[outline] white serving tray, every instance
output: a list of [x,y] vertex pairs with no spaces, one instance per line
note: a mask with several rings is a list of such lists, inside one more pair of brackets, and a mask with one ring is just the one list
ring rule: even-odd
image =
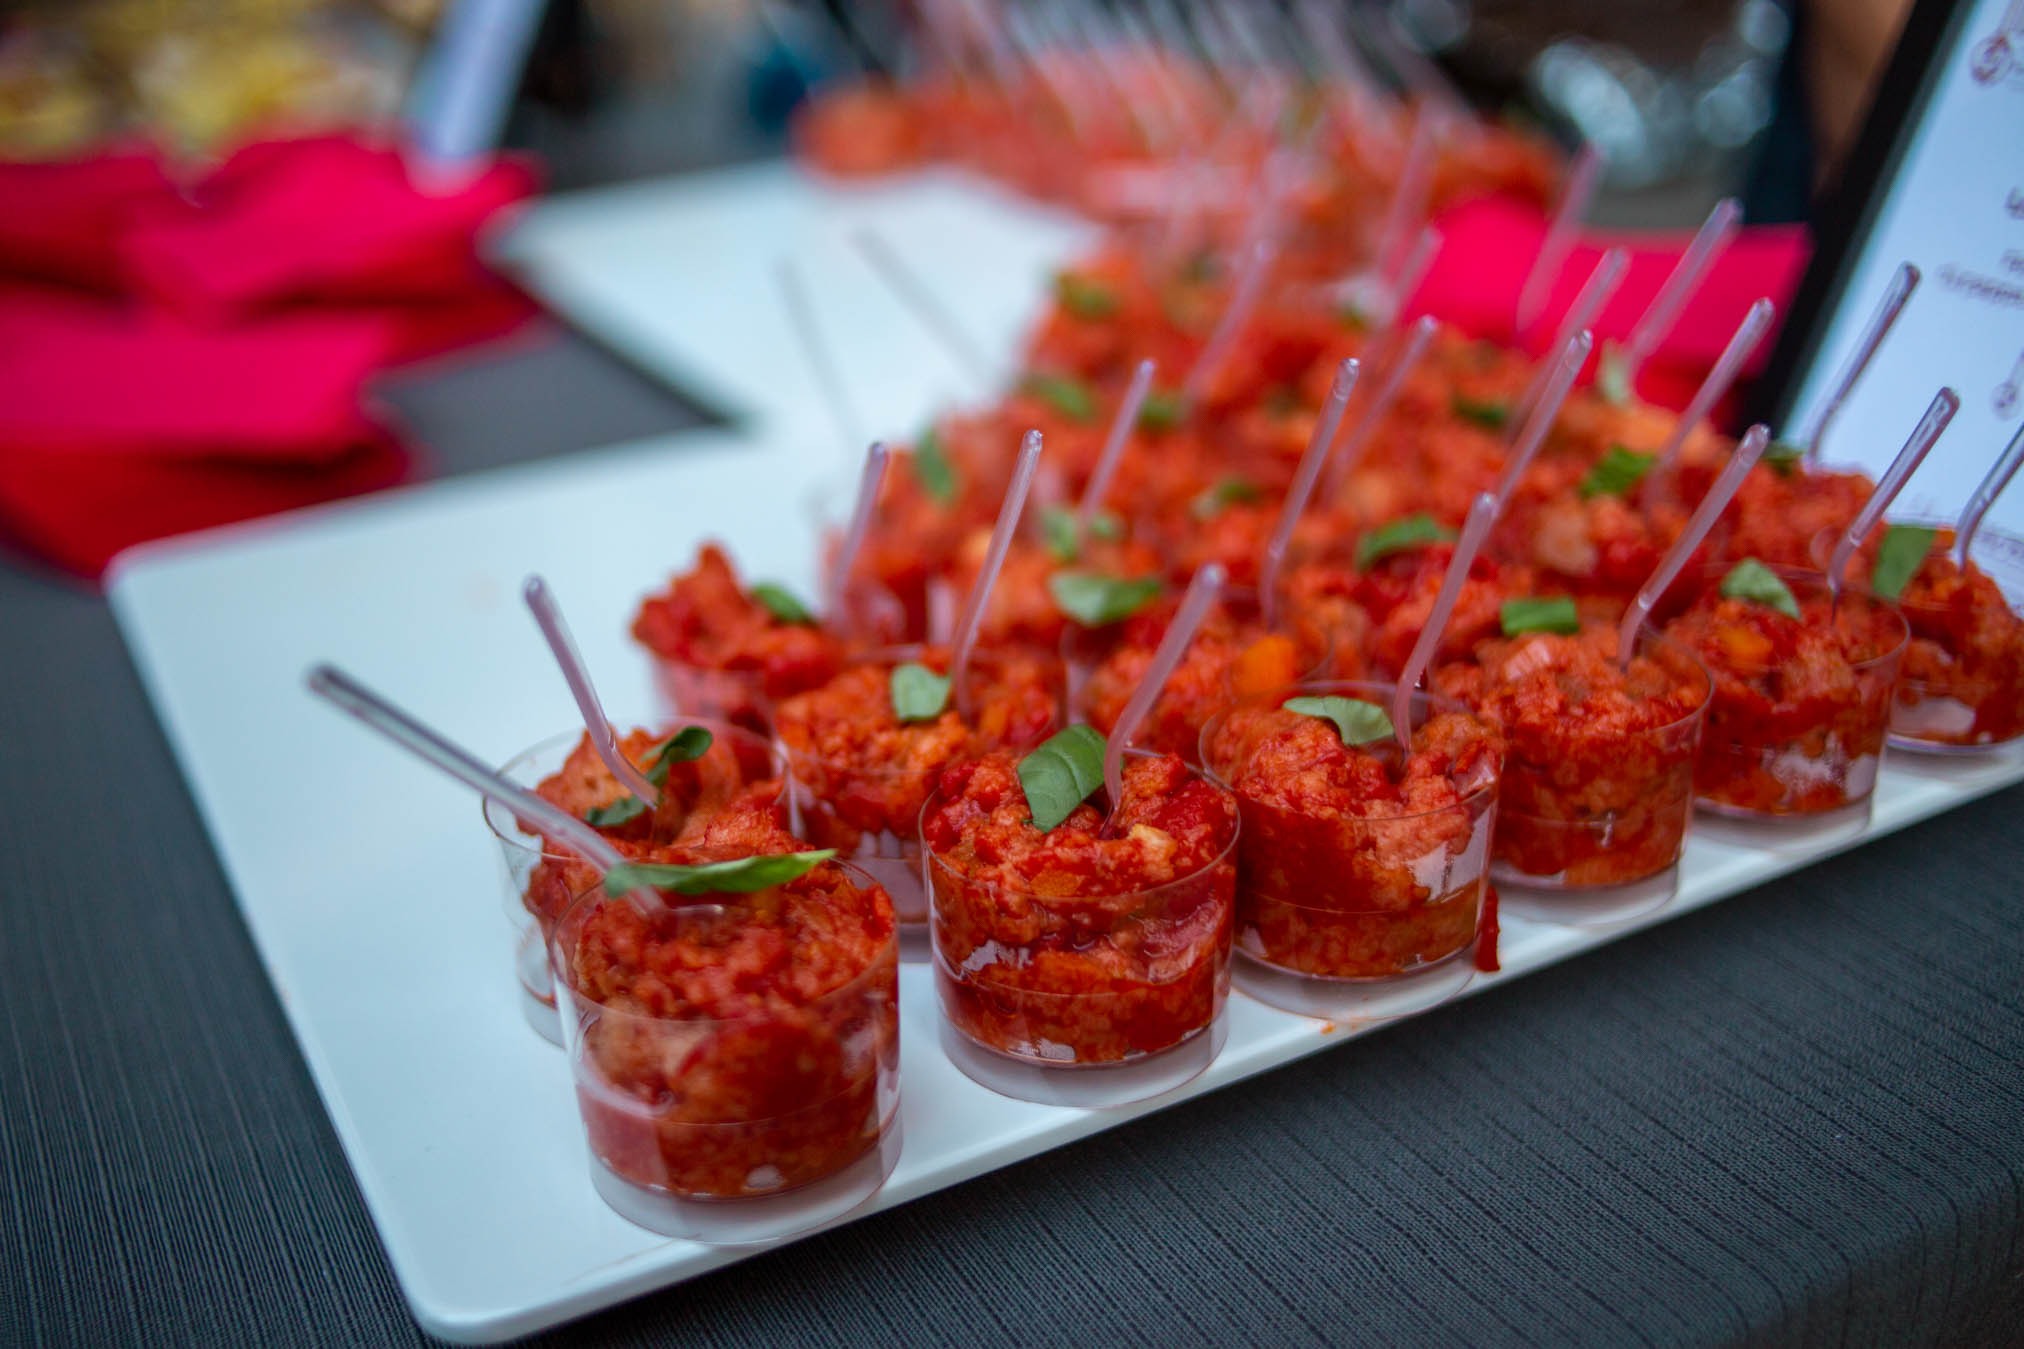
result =
[[[544,572],[560,597],[614,710],[648,705],[647,666],[624,633],[634,601],[708,533],[726,538],[755,573],[807,587],[810,533],[799,516],[782,522],[762,494],[828,459],[828,448],[705,431],[342,504],[139,550],[121,559],[110,584],[112,603],[416,1317],[430,1333],[461,1342],[518,1337],[749,1255],[662,1238],[616,1218],[594,1194],[563,1057],[529,1030],[519,1014],[495,853],[472,798],[307,695],[301,677],[311,662],[330,658],[497,761],[570,724],[574,708],[516,594],[528,571]],[[1229,1044],[1209,1072],[1179,1093],[1124,1111],[1090,1112],[1009,1102],[961,1077],[938,1049],[933,991],[921,966],[902,972],[904,1156],[868,1212],[892,1206],[1339,1042],[1368,1027],[1324,1025],[1231,996]],[[1820,854],[1725,847],[1702,835],[1690,839],[1679,897],[1664,910],[1614,930],[1555,928],[1506,919],[1502,975],[1477,979],[1476,992],[1805,865]],[[2024,753],[1967,761],[1886,763],[1868,836],[1891,831],[2024,777]]]
[[[783,161],[588,192],[537,203],[489,251],[553,307],[642,367],[734,418],[806,427],[833,445],[838,437],[786,308],[777,270],[791,259],[810,295],[814,319],[859,419],[858,438],[913,433],[933,414],[1001,388],[1024,334],[1048,298],[1047,276],[1098,237],[1091,225],[954,170],[934,170],[859,186],[820,182]],[[852,241],[856,231],[870,225],[955,319],[972,347],[994,364],[989,375],[967,369],[899,300]]]
[[[575,710],[517,596],[523,577],[540,570],[555,588],[616,715],[650,707],[649,672],[624,632],[635,601],[711,536],[728,541],[748,574],[811,589],[813,493],[851,481],[854,459],[812,397],[771,273],[781,254],[799,257],[836,346],[867,434],[909,432],[938,407],[986,392],[898,307],[844,241],[854,223],[869,220],[952,305],[971,336],[1006,369],[1053,266],[1087,242],[1087,227],[948,174],[859,189],[821,188],[782,164],[543,202],[501,247],[546,296],[639,361],[748,420],[747,430],[698,432],[349,502],[130,551],[108,579],[112,604],[418,1322],[457,1342],[519,1337],[750,1255],[663,1238],[621,1221],[595,1197],[564,1061],[520,1019],[494,845],[464,791],[396,753],[305,693],[305,668],[332,659],[495,761],[571,724]],[[1308,1021],[1232,995],[1227,1048],[1205,1075],[1179,1093],[1123,1111],[1090,1112],[1009,1102],[961,1077],[938,1049],[933,991],[920,966],[901,976],[904,1156],[866,1213],[906,1201],[1323,1048],[1370,1028]],[[1689,840],[1680,894],[1667,908],[1615,929],[1571,929],[1506,919],[1502,974],[1472,984],[1478,991],[1802,866],[1829,850],[1770,852],[1720,844],[1704,833]],[[2024,778],[2024,752],[1971,761],[1886,763],[1867,838]]]

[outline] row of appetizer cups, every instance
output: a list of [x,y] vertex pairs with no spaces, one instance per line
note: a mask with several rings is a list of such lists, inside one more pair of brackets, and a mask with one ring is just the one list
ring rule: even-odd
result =
[[[1134,895],[1112,897],[1113,930],[1081,939],[1164,956],[1160,977],[1059,992],[986,983],[964,961],[942,959],[953,919],[970,922],[997,903],[920,837],[866,836],[845,868],[857,884],[890,890],[907,932],[930,934],[944,1049],[958,1068],[991,1089],[1022,1099],[1086,1106],[1121,1104],[1172,1090],[1202,1072],[1219,1052],[1234,944],[1241,987],[1269,1004],[1327,1018],[1375,1019],[1420,1010],[1451,996],[1470,980],[1494,880],[1509,887],[1569,885],[1566,875],[1527,874],[1513,865],[1529,851],[1565,855],[1565,841],[1536,848],[1542,833],[1582,834],[1576,851],[1607,855],[1614,837],[1638,837],[1639,857],[1599,888],[1668,897],[1692,809],[1696,765],[1745,758],[1756,765],[1809,751],[1803,744],[1704,744],[1712,680],[1690,651],[1649,632],[1640,650],[1692,675],[1703,693],[1691,714],[1640,734],[1637,760],[1652,765],[1635,830],[1620,820],[1497,819],[1497,774],[1437,811],[1322,824],[1239,800],[1224,841],[1199,871]],[[762,1240],[830,1220],[869,1197],[898,1159],[897,936],[865,973],[800,1014],[838,1029],[838,1044],[850,1043],[832,1094],[784,1115],[671,1121],[662,1101],[639,1099],[588,1055],[594,1026],[619,1014],[572,987],[567,944],[580,915],[611,900],[594,886],[553,923],[529,923],[520,946],[520,977],[535,1024],[570,1050],[600,1193],[623,1215],[654,1229],[712,1241]],[[743,761],[784,782],[779,807],[796,836],[828,805],[809,791],[810,773],[784,745],[721,721],[709,729]],[[1419,897],[1404,907],[1376,907],[1353,892],[1356,851],[1408,856],[1406,840],[1424,834],[1431,815],[1444,816],[1440,856],[1415,858]],[[1855,590],[1842,600],[1892,615],[1896,640],[1856,666],[1878,752],[1887,733],[1905,624],[1889,604]],[[514,912],[528,917],[522,895],[543,844],[498,806],[486,814],[503,847]],[[1863,808],[1875,781],[1875,753],[1848,755],[1843,745],[1832,768],[1842,777],[1831,813]],[[733,1031],[727,1023],[652,1023],[627,1013],[630,1037],[696,1046]],[[1292,697],[1343,697],[1387,704],[1392,688],[1335,681],[1288,687],[1261,701],[1276,707]],[[542,743],[507,765],[507,775],[530,785],[554,770],[578,736],[573,733]],[[1293,850],[1306,858],[1299,895],[1270,893],[1257,859]],[[1204,727],[1198,771],[1225,793],[1236,772],[1215,750],[1227,709]],[[1413,722],[1465,709],[1429,693],[1413,693]],[[1720,814],[1754,810],[1705,794],[1698,803]],[[1316,848],[1342,852],[1337,866],[1315,865]],[[1209,934],[1190,948],[1170,934]],[[1019,895],[1022,910],[1045,900]]]

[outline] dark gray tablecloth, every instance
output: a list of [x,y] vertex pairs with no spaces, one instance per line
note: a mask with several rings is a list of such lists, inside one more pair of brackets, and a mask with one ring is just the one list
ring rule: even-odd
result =
[[[1499,991],[556,1333],[557,1343],[838,1344],[2011,1344],[2024,1342],[2024,790],[2014,790]],[[420,1340],[104,603],[19,561],[1,566],[0,899],[0,1344],[399,1344]],[[572,449],[680,424],[690,413],[570,338],[405,381],[394,397],[446,472]]]

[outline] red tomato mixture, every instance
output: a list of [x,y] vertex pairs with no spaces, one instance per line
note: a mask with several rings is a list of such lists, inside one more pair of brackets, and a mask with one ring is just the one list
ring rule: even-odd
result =
[[1828,812],[1862,800],[1873,790],[1906,632],[1904,621],[1890,605],[1848,590],[1835,607],[1822,587],[1793,580],[1798,620],[1753,600],[1723,597],[1713,587],[1667,627],[1665,634],[1696,652],[1715,681],[1694,778],[1698,801],[1713,808],[1743,814],[1785,815]]
[[[920,810],[942,769],[961,759],[1001,748],[1026,746],[1045,738],[1059,723],[1060,672],[1053,662],[1024,654],[1001,652],[972,661],[976,723],[967,725],[956,709],[954,693],[938,717],[903,723],[894,711],[890,691],[892,670],[899,660],[880,660],[850,667],[820,688],[787,700],[777,708],[777,726],[797,786],[804,833],[818,847],[836,847],[845,857],[857,853],[868,834],[915,840]],[[947,672],[949,652],[933,647],[914,657],[938,672]]]
[[[897,947],[893,912],[883,889],[856,885],[844,868],[828,863],[797,879],[750,895],[713,895],[653,916],[594,890],[557,925],[556,952],[579,1099],[593,1154],[622,1179],[681,1197],[722,1199],[787,1191],[835,1174],[871,1150],[888,1124],[897,1100]],[[687,847],[663,850],[656,859],[694,864],[747,855],[737,848]],[[764,850],[792,851],[800,844],[777,832]]]
[[1890,726],[1892,735],[1929,744],[1965,746],[1999,744],[2024,736],[2024,622],[1994,580],[1971,561],[1965,569],[1950,554],[1951,530],[1935,538],[1933,550],[1903,590],[1898,602],[1912,634],[1902,664]]
[[1661,873],[1678,861],[1692,807],[1694,766],[1701,716],[1710,695],[1710,679],[1693,656],[1678,646],[1647,643],[1626,670],[1618,666],[1616,628],[1592,624],[1573,636],[1539,633],[1482,643],[1473,662],[1443,668],[1433,682],[1441,694],[1466,703],[1506,742],[1492,859],[1528,883],[1583,887],[1623,884]]
[[[1193,762],[1199,750],[1200,730],[1209,717],[1235,697],[1250,696],[1294,683],[1315,673],[1327,661],[1327,646],[1309,646],[1289,633],[1269,633],[1252,619],[1232,618],[1226,607],[1213,611],[1171,675],[1133,739],[1133,744]],[[1176,609],[1170,603],[1122,624],[1114,649],[1093,669],[1082,691],[1079,711],[1093,727],[1107,735],[1142,682]]]
[[[623,823],[598,827],[598,832],[624,856],[638,860],[671,843],[731,842],[745,834],[769,835],[787,822],[784,783],[775,773],[775,760],[762,739],[719,735],[699,759],[670,764],[658,807]],[[606,766],[585,733],[557,772],[542,780],[535,789],[540,796],[578,818],[615,805],[631,795]],[[541,856],[529,879],[523,900],[547,933],[570,902],[596,878],[596,871],[560,841],[543,838]],[[619,740],[620,752],[643,767],[649,752],[664,738],[638,728]]]
[[841,642],[816,624],[785,622],[746,591],[722,548],[708,543],[699,552],[694,569],[671,580],[666,590],[643,601],[633,623],[632,634],[657,658],[659,673],[673,705],[692,715],[715,717],[765,732],[770,703],[824,683],[843,665]]
[[1231,797],[1171,756],[1133,757],[1124,767],[1122,801],[1107,834],[1103,813],[1088,802],[1046,834],[1035,828],[1012,753],[998,753],[948,768],[921,822],[928,855],[936,977],[944,1009],[956,1028],[977,1043],[1005,1054],[1045,1064],[1114,1063],[1170,1048],[1203,1031],[1220,1011],[1227,993],[1236,867],[1237,808]]
[[1477,935],[1501,754],[1496,734],[1466,713],[1440,712],[1415,731],[1413,755],[1404,758],[1391,740],[1351,748],[1330,721],[1268,705],[1239,706],[1211,723],[1204,733],[1203,755],[1212,773],[1236,792],[1243,818],[1238,899],[1238,949],[1267,963],[1304,975],[1365,980],[1403,974],[1466,950]]

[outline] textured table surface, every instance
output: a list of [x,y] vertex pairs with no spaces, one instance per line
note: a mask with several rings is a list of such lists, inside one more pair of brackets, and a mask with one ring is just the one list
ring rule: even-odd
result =
[[[2018,788],[1467,1003],[555,1333],[557,1343],[836,1344],[2020,1344],[2024,1328],[2024,788]],[[18,558],[0,561],[0,763],[0,1344],[399,1344],[420,1341],[104,602]],[[458,472],[640,436],[693,421],[693,413],[575,339],[551,334],[402,379],[389,393],[441,472]]]

